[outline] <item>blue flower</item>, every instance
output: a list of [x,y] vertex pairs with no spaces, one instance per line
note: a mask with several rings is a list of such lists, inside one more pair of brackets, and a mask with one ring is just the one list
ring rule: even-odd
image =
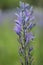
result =
[[[30,53],[33,49],[34,48],[30,47],[30,41],[33,41],[34,37],[34,36],[31,31],[31,30],[35,25],[36,24],[30,21],[33,21],[35,17],[31,14],[33,14],[33,7],[30,7],[30,5],[26,3],[20,1],[20,6],[21,7],[17,8],[17,12],[14,14],[18,17],[17,18],[15,21],[15,28],[14,29],[16,33],[19,37],[19,42],[21,43],[20,50],[19,49],[20,54],[24,56],[24,59],[26,64],[25,65],[27,65],[28,64],[29,65],[30,62],[31,63],[31,58],[30,60],[31,57],[31,53]],[[28,53],[29,59],[30,61],[28,63],[28,59],[26,59],[27,57],[26,58],[27,55]],[[26,49],[27,47],[29,50],[29,51]],[[28,46],[29,46],[29,47],[28,48]],[[23,63],[22,64],[24,65]]]
[[30,30],[37,24],[31,22],[30,23],[27,27],[27,29],[31,29]]
[[29,4],[25,3],[20,1],[20,8],[24,10],[24,8],[29,8]]
[[30,32],[31,33],[26,33],[26,43],[30,43],[29,42],[34,39],[34,37],[32,33]]
[[21,26],[17,24],[16,25],[14,28],[15,31],[19,36],[21,31]]

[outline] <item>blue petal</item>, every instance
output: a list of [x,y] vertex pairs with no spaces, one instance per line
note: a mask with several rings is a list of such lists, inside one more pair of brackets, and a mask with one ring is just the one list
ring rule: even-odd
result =
[[20,0],[20,7],[24,9],[24,2],[21,2]]
[[31,29],[37,24],[34,23],[33,25],[32,21],[27,28],[28,29],[32,30]]

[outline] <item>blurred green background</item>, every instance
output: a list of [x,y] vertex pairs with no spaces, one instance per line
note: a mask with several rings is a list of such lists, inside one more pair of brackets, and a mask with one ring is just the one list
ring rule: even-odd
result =
[[[12,8],[13,8],[17,6],[18,6],[20,0],[0,0],[0,8],[5,9],[9,8],[7,9]],[[32,5],[37,6],[43,7],[43,0],[21,0],[27,2]]]
[[[18,54],[18,50],[19,50],[19,43],[18,43],[17,38],[19,37],[16,35],[16,33],[14,32],[13,27],[14,27],[14,19],[16,18],[14,17],[14,8],[16,8],[17,6],[19,6],[19,2],[20,0],[0,0],[0,11],[2,12],[0,13],[0,65],[20,65],[20,61],[19,61],[19,54]],[[34,56],[34,61],[33,61],[34,62],[34,65],[43,65],[43,24],[41,23],[41,26],[40,26],[40,22],[39,21],[41,21],[42,22],[43,21],[43,15],[42,15],[43,14],[43,0],[21,0],[29,3],[30,5],[33,5],[35,7],[34,11],[35,11],[36,14],[35,15],[36,15],[36,20],[34,21],[39,24],[38,25],[36,25],[36,27],[32,29],[34,35],[35,34],[35,36],[36,37],[32,43],[34,47],[34,53],[33,53],[34,55],[33,56]],[[8,10],[10,9],[9,13],[8,13]],[[13,12],[11,13],[11,11],[13,10]],[[37,17],[39,17],[38,19]],[[8,9],[6,10],[6,9]],[[5,13],[3,14],[3,13]],[[6,12],[7,11],[7,12]],[[6,13],[7,13],[7,14]],[[9,14],[10,13],[10,14]],[[38,15],[38,16],[37,15]],[[3,19],[4,18],[4,19]]]

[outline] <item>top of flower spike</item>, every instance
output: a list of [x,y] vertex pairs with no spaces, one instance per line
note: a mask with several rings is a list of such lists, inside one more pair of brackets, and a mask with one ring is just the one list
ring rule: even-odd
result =
[[[17,19],[15,20],[16,24],[18,24],[18,26],[16,25],[16,29],[15,31],[17,34],[20,34],[21,30],[19,30],[20,28],[22,29],[21,27],[22,27],[23,24],[25,20],[25,25],[27,25],[28,26],[27,24],[29,23],[29,21],[32,21],[34,18],[32,14],[33,14],[33,7],[30,7],[30,5],[26,3],[20,1],[20,8],[17,8],[16,12],[17,11],[17,13],[14,14],[17,16]],[[29,26],[29,28],[31,27],[32,28],[33,27],[33,24]],[[26,27],[26,29],[29,29],[25,26]],[[20,26],[20,28],[17,27]],[[19,30],[19,31],[18,30]]]
[[30,5],[26,3],[20,1],[20,8],[22,9],[26,8],[30,8]]

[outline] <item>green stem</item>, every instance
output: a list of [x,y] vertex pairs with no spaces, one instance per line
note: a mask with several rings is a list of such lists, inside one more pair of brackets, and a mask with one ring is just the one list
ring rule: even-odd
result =
[[[23,20],[23,37],[24,45],[25,47],[25,41],[26,43],[25,36],[25,29],[24,24],[25,26],[25,20]],[[27,65],[26,60],[26,50],[24,46],[24,55],[25,53],[24,59],[25,63],[23,64]],[[23,10],[22,12],[22,17],[23,15]],[[25,18],[24,16],[23,18]],[[25,3],[24,2],[24,4],[25,4]],[[25,6],[24,5],[24,7],[25,7]]]
[[[27,65],[26,62],[26,50],[24,46],[24,48],[25,58],[24,57],[25,61],[25,65]],[[24,33],[24,45],[25,47],[25,41],[26,43],[25,38],[25,28],[23,27]],[[24,25],[22,26],[26,25],[25,24],[25,22],[24,20]]]

